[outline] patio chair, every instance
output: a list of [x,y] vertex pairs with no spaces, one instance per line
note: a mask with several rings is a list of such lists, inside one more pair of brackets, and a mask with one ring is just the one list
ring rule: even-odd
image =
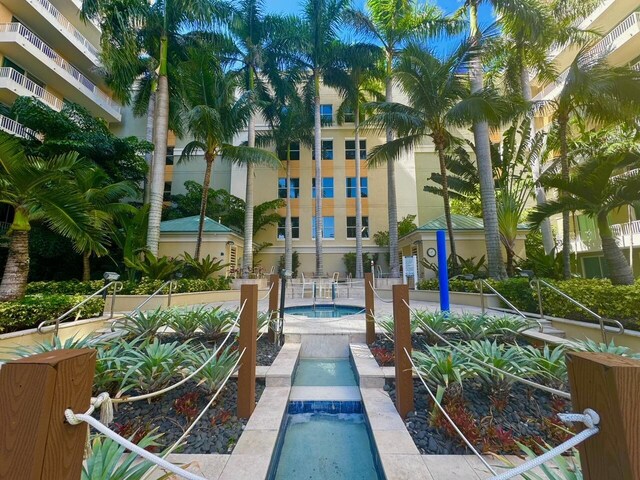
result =
[[308,281],[305,277],[304,272],[301,272],[301,284],[300,282],[301,288],[301,298],[304,298],[305,290],[306,286],[308,285],[312,292],[313,287],[313,283],[312,281]]

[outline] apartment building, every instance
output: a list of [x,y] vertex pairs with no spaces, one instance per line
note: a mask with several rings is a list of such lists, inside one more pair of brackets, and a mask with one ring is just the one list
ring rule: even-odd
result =
[[[77,103],[88,109],[94,115],[110,123],[121,122],[121,106],[114,100],[99,73],[99,46],[101,31],[97,24],[80,20],[81,0],[0,0],[0,103],[9,106],[20,96],[32,96],[55,110],[61,110],[66,101]],[[0,116],[0,129],[18,136],[25,136],[30,132],[14,120],[5,116]]]
[[[640,70],[640,0],[602,0],[592,12],[579,23],[579,27],[586,30],[595,30],[603,36],[593,48],[593,54],[605,55],[612,65],[629,65]],[[577,254],[577,264],[578,272],[587,277],[602,277],[608,272],[602,253],[600,240],[594,220],[582,214],[576,213],[572,219],[572,235],[571,239],[572,251]],[[640,275],[640,209],[625,208],[611,214],[609,221],[621,247],[630,260],[636,276]],[[576,46],[566,48],[557,48],[549,53],[550,58],[554,61],[557,69],[561,74],[556,82],[546,85],[540,85],[534,100],[538,101],[552,99],[559,94],[568,73],[568,67],[579,50]],[[551,223],[557,235],[561,235],[562,227],[560,218],[554,218]],[[550,124],[550,117],[541,117],[536,120],[538,128],[543,128]],[[621,172],[621,174],[636,174],[640,172]]]

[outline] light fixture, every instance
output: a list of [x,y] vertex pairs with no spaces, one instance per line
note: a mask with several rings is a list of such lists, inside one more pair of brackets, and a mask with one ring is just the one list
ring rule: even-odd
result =
[[234,241],[230,241],[232,240],[226,242],[227,247],[228,246],[231,246],[235,245]]
[[104,280],[107,281],[112,282],[110,281],[115,281],[119,280],[120,276],[118,273],[114,272],[105,272],[103,275]]

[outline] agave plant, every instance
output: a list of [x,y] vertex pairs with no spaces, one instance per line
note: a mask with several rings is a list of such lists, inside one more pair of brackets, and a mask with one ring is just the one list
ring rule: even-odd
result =
[[56,350],[67,349],[95,348],[101,341],[98,336],[92,335],[78,338],[74,336],[62,341],[59,337],[55,336],[50,340],[45,340],[39,343],[33,345],[5,348],[6,354],[3,354],[2,361],[8,361],[17,358],[29,357],[37,354],[49,352]]
[[464,313],[451,318],[451,325],[458,333],[461,338],[466,341],[481,340],[487,337],[487,327],[491,321],[491,317],[484,315],[480,315],[468,313]]
[[196,335],[197,330],[198,330],[203,322],[204,317],[207,315],[206,307],[202,306],[191,310],[177,309],[172,311],[169,321],[169,325],[177,336],[181,338],[190,338]]
[[[393,338],[395,331],[395,325],[393,317],[389,315],[384,316],[375,318],[375,322],[389,337]],[[418,319],[413,315],[410,321],[410,330],[411,334],[414,334],[419,326]]]
[[116,341],[102,344],[97,347],[97,354],[95,371],[93,385],[93,393],[96,395],[102,392],[108,392],[111,397],[117,397],[136,386],[132,380],[127,377],[128,364],[126,360],[131,351],[138,348],[142,340],[140,338],[136,338],[131,341],[124,339],[119,339]]
[[271,317],[271,312],[267,311],[265,312],[260,312],[258,313],[257,330],[259,332],[271,325],[274,321]]
[[510,343],[514,342],[519,334],[533,327],[533,323],[521,317],[507,316],[501,316],[499,317],[488,317],[488,321],[486,327],[486,336],[490,338],[501,340],[503,342]]
[[[540,465],[539,469],[543,472],[543,475],[529,472],[520,475],[525,480],[583,480],[583,476],[580,467],[580,456],[577,449],[571,449],[571,456],[558,455],[545,464]],[[519,447],[526,456],[526,460],[534,459],[538,457],[535,452],[525,445],[518,443]],[[504,457],[498,456],[501,461],[510,468],[517,467],[513,463]],[[543,455],[552,449],[549,445],[541,446],[537,446],[542,450]],[[553,462],[554,468],[550,468],[548,464]]]
[[200,349],[191,351],[187,356],[187,360],[189,364],[188,371],[193,372],[201,366],[206,363],[206,365],[196,376],[199,380],[199,384],[202,384],[207,392],[211,394],[217,390],[223,381],[233,368],[237,360],[239,355],[235,347],[229,345],[220,352],[215,359],[209,360],[216,347],[212,349],[202,346]]
[[438,343],[439,339],[438,335],[442,336],[451,328],[450,317],[448,313],[439,311],[433,312],[423,310],[414,312],[412,320],[421,331],[425,333],[430,343]]
[[452,383],[456,383],[458,392],[462,390],[462,380],[476,374],[480,370],[479,366],[473,364],[473,362],[463,355],[455,351],[448,348],[427,345],[424,352],[418,351],[411,352],[418,371],[429,385],[435,388],[440,386],[448,389]]
[[539,377],[552,387],[560,389],[567,383],[567,369],[565,359],[565,354],[566,350],[563,345],[559,345],[552,349],[547,344],[541,349],[528,345],[522,349],[520,353],[525,364],[529,366],[530,374],[534,376]]
[[150,338],[155,336],[161,328],[170,324],[173,314],[171,310],[159,308],[151,311],[138,311],[131,315],[126,315],[123,328],[130,336]]
[[200,328],[204,336],[214,340],[223,334],[226,333],[235,320],[238,314],[238,310],[225,310],[219,306],[215,308],[207,310],[206,313],[201,320]]
[[629,347],[615,345],[613,340],[608,344],[601,342],[599,343],[590,339],[586,339],[588,340],[575,342],[574,349],[578,351],[601,353],[607,353],[638,359],[640,359],[640,354],[633,353]]
[[[479,364],[494,368],[513,375],[526,376],[530,374],[529,367],[525,365],[519,347],[515,346],[507,347],[494,341],[492,342],[488,340],[478,341],[473,340],[467,346],[468,352]],[[510,391],[513,384],[516,380],[509,376],[489,368],[477,371],[479,380],[491,391],[494,396],[506,396]]]

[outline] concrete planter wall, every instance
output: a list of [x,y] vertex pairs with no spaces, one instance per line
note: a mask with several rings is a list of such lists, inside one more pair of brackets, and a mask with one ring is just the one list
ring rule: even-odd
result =
[[[481,307],[481,297],[479,293],[454,292],[450,292],[450,303],[453,305],[463,305],[477,307]],[[410,300],[439,303],[439,291],[421,290],[410,290],[409,293]],[[493,294],[484,294],[486,308],[499,308],[503,306],[497,295]],[[390,300],[392,297],[392,293],[391,289],[385,290],[376,289],[377,292],[382,298]]]
[[248,284],[257,284],[259,289],[264,289],[268,288],[268,278],[263,278],[259,279],[232,279],[232,290],[240,290],[241,285]]
[[[174,293],[171,297],[171,306],[193,305],[220,302],[234,301],[239,301],[240,297],[240,290],[223,290],[221,291],[200,292],[186,293]],[[144,295],[118,295],[116,298],[114,312],[129,312],[137,308],[148,296]],[[166,308],[168,305],[168,295],[157,295],[141,308],[142,311],[154,310],[158,308]],[[105,306],[105,315],[110,311],[110,299],[107,299]]]
[[[550,320],[554,328],[565,331],[567,339],[581,340],[590,339],[598,342],[602,342],[602,338],[599,324],[595,324],[573,320],[546,316],[545,319]],[[614,341],[616,345],[628,347],[637,353],[640,353],[640,332],[626,329],[624,335],[617,335],[618,328],[606,326],[608,342]]]

